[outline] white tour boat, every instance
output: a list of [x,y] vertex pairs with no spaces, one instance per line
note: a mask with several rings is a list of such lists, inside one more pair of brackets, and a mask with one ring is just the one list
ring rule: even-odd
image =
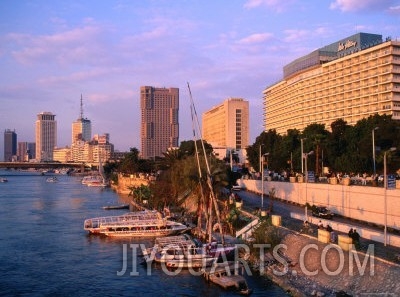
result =
[[158,211],[137,211],[118,216],[111,216],[94,218],[88,219],[84,221],[84,230],[86,230],[93,234],[99,234],[116,237],[128,236],[133,237],[155,237],[173,235],[182,233],[188,229],[186,225],[173,221],[168,220],[162,216]]

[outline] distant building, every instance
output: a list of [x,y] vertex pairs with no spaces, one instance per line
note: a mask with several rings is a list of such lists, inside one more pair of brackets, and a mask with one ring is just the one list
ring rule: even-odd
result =
[[214,107],[202,114],[202,138],[214,147],[214,153],[218,154],[221,159],[228,157],[232,154],[236,154],[241,162],[239,163],[244,163],[246,156],[245,148],[247,148],[249,144],[249,102],[241,98],[229,98],[219,105]]
[[119,162],[125,158],[129,153],[130,152],[126,152],[114,151],[112,155],[110,160],[108,161],[113,162]]
[[53,161],[57,161],[62,163],[66,163],[70,161],[71,159],[71,149],[68,147],[64,147],[66,148],[55,148],[53,151]]
[[71,161],[81,163],[85,162],[90,159],[89,155],[88,144],[92,139],[92,132],[91,121],[83,116],[83,100],[81,94],[80,107],[80,115],[78,119],[72,123],[72,129],[71,156],[70,154]]
[[92,132],[91,121],[83,116],[83,103],[82,94],[81,96],[81,101],[80,105],[81,105],[79,118],[75,121],[73,122],[72,127],[72,140],[71,144],[73,144],[76,142],[81,140],[86,141],[90,141],[92,136],[91,137]]
[[91,146],[91,158],[92,162],[97,163],[101,162],[103,163],[109,160],[112,156],[114,152],[114,146],[110,141],[110,134],[106,133],[101,135],[98,134],[94,135],[94,136],[90,144]]
[[55,119],[55,115],[50,112],[42,112],[37,115],[35,134],[36,142],[36,161],[53,161],[53,150],[57,145],[57,123]]
[[32,159],[35,159],[35,147],[36,147],[35,143],[23,142],[18,142],[17,156],[18,160],[19,161],[24,162],[28,162]]
[[141,86],[140,91],[141,119],[141,157],[145,159],[155,159],[155,157],[163,156],[163,153],[167,151],[167,149],[179,146],[179,121],[178,117],[179,109],[179,88],[157,88],[149,86]]
[[319,49],[286,65],[283,70],[284,74],[283,80],[268,87],[263,91],[264,97],[264,122],[265,130],[275,129],[279,134],[286,134],[288,129],[297,129],[301,131],[312,123],[323,124],[329,130],[331,124],[338,119],[342,119],[352,126],[360,120],[376,114],[389,115],[395,120],[400,120],[400,41],[395,41],[388,37],[384,42],[381,35],[364,33],[358,33]]
[[16,161],[17,147],[17,136],[16,132],[9,129],[6,129],[4,133],[4,160],[5,162],[9,162]]

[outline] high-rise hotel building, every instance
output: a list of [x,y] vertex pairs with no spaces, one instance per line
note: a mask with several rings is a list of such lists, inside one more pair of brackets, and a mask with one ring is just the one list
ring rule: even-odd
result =
[[164,152],[171,148],[175,148],[179,146],[179,123],[178,119],[179,107],[179,88],[157,88],[149,86],[141,86],[140,91],[141,121],[141,157],[145,159],[154,159],[155,157],[162,156]]
[[55,115],[50,112],[42,112],[37,115],[37,119],[35,125],[36,154],[36,160],[41,161],[53,161],[53,150],[57,145],[57,123],[55,119]]
[[361,119],[366,118],[377,113],[381,115],[390,115],[393,119],[400,120],[400,42],[387,38],[384,42],[381,35],[364,33],[359,33],[319,49],[286,65],[283,70],[284,74],[283,80],[268,87],[263,91],[264,109],[264,122],[265,130],[274,129],[281,134],[285,134],[289,128],[301,130],[312,123],[325,124],[326,129],[330,129],[331,123],[338,119],[342,119],[352,126]]
[[235,150],[238,154],[242,162],[245,154],[245,149],[249,144],[249,102],[241,98],[229,98],[219,105],[214,107],[202,114],[202,133],[203,139],[213,146],[214,152],[218,153],[220,158],[224,158],[229,154],[231,150]]

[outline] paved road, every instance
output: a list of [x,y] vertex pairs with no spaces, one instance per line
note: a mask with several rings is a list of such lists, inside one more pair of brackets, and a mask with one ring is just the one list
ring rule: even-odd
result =
[[[274,199],[273,204],[273,210],[272,214],[280,215],[282,218],[282,224],[283,226],[296,231],[303,229],[303,225],[301,221],[296,219],[291,218],[290,213],[298,213],[303,215],[305,211],[304,207],[297,205],[288,203],[281,200]],[[363,248],[367,250],[368,244],[374,243],[375,247],[375,253],[376,255],[393,262],[400,263],[400,248],[385,246],[383,244],[363,239]],[[243,201],[243,209],[251,213],[252,213],[261,208],[261,196],[262,195],[243,190],[241,191],[235,191]],[[333,220],[339,222],[348,224],[355,228],[361,229],[363,228],[378,230],[383,233],[383,228],[381,228],[365,223],[353,220],[349,218],[339,217],[335,216]],[[263,207],[267,210],[271,202],[268,195],[264,195]],[[311,236],[316,236],[318,232],[314,232]],[[315,230],[316,226],[314,226]]]
[[[271,199],[266,195],[264,195],[263,204],[262,201],[261,196],[262,195],[247,191],[243,190],[241,191],[235,191],[242,199],[244,201],[243,206],[244,209],[250,212],[254,212],[256,209],[260,209],[262,204],[267,211],[271,203]],[[290,213],[297,213],[303,215],[305,214],[305,208],[296,204],[292,204],[278,199],[274,199],[273,204],[273,210],[272,214],[276,214],[282,216],[282,221],[289,220],[294,220],[290,217]],[[376,226],[347,218],[339,216],[335,216],[334,221],[351,225],[356,228],[364,228],[368,227],[369,229],[378,230],[383,232],[383,228],[380,228]],[[308,210],[308,214],[310,215],[310,210]]]

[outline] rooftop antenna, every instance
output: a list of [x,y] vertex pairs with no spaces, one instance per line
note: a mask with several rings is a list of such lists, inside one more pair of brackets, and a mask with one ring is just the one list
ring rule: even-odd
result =
[[83,102],[82,95],[81,93],[80,106],[80,119],[83,119]]

